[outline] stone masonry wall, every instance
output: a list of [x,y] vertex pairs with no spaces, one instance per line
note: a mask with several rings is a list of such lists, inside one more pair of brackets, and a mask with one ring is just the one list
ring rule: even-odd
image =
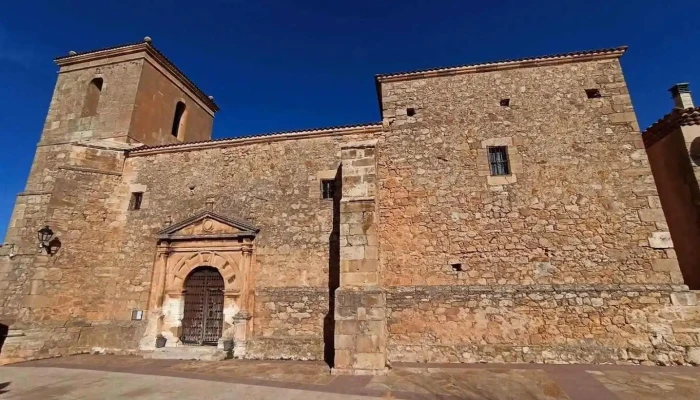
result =
[[254,314],[255,319],[253,329],[254,339],[250,342],[246,357],[265,359],[300,359],[323,360],[324,354],[324,334],[328,326],[323,323],[329,318],[329,293],[327,288],[293,287],[284,288],[264,288],[256,291]]
[[[81,68],[72,68],[59,73],[43,131],[41,142],[44,145],[95,139],[116,138],[122,141],[126,140],[134,107],[134,103],[144,62],[143,60],[132,60],[125,62]],[[96,115],[83,117],[81,114],[90,82],[94,77],[102,77],[103,84]]]
[[[128,262],[151,270],[156,243],[155,233],[170,223],[180,221],[204,209],[206,201],[211,199],[213,212],[246,220],[259,228],[254,244],[253,256],[254,302],[256,311],[266,309],[265,303],[275,303],[275,310],[286,310],[291,302],[290,318],[284,322],[278,311],[259,318],[254,312],[252,322],[254,330],[249,356],[256,357],[266,354],[271,357],[277,351],[285,357],[294,353],[299,357],[318,359],[323,350],[324,318],[328,310],[329,280],[334,227],[334,200],[321,198],[321,179],[335,179],[340,163],[340,148],[342,143],[368,137],[354,134],[334,137],[273,141],[266,143],[140,156],[136,153],[125,161],[125,183],[133,190],[144,191],[142,209],[127,213],[125,232],[126,241],[121,244],[122,251],[129,255]],[[296,321],[291,314],[312,314]],[[326,297],[325,303],[318,299],[322,292]],[[303,303],[297,313],[294,303]],[[306,289],[310,294],[299,295]],[[268,300],[260,301],[258,295]],[[298,301],[289,300],[300,296]]]
[[[675,324],[697,324],[697,306],[671,303],[674,292],[683,297],[688,287],[670,285],[683,283],[620,65],[617,58],[537,67],[513,69],[382,83],[383,117],[389,130],[378,144],[379,206],[379,239],[382,282],[388,292],[390,360],[455,362],[500,361],[577,362],[608,361],[676,363],[689,362],[688,351],[698,345],[697,331],[674,331]],[[507,146],[512,172],[507,176],[490,176],[487,147]],[[601,98],[588,98],[584,89],[600,89]],[[501,99],[510,99],[510,106],[501,106]]]
[[[133,265],[118,266],[114,261],[120,257],[121,228],[120,224],[128,198],[115,196],[121,183],[121,167],[123,163],[123,152],[97,149],[80,146],[68,146],[64,164],[56,169],[52,178],[53,188],[48,194],[20,196],[29,199],[28,205],[36,208],[36,217],[30,217],[28,206],[16,208],[6,242],[16,244],[17,257],[7,260],[0,277],[3,289],[0,319],[21,334],[7,339],[2,350],[2,362],[86,351],[96,348],[135,349],[131,344],[140,337],[140,323],[131,321],[131,310],[142,308],[147,299],[149,283],[148,271]],[[37,254],[36,229],[47,223],[55,232],[54,254]]]
[[191,97],[186,94],[164,75],[149,63],[144,63],[137,94],[135,99],[134,112],[130,127],[130,136],[141,143],[152,145],[177,143],[178,139],[172,136],[172,127],[176,104],[181,100],[186,106],[184,129],[184,135],[180,138],[186,142],[201,141],[211,139],[213,117]]
[[386,345],[387,337],[385,304],[386,300],[383,290],[379,286],[379,271],[377,239],[377,227],[380,223],[377,218],[376,183],[376,140],[346,144],[342,149],[342,197],[340,203],[340,285],[335,291],[334,328],[334,341],[333,374],[357,374],[368,375],[387,374],[387,358]]
[[580,285],[484,286],[432,286],[396,287],[386,293],[389,313],[389,355],[391,361],[420,362],[510,362],[675,364],[700,363],[700,313],[695,292],[689,292],[685,286],[663,285]]
[[[668,240],[668,233],[620,65],[617,59],[603,60],[381,83],[384,118],[390,128],[378,146],[381,265],[384,285],[513,285],[586,283],[681,283],[680,273]],[[506,177],[490,177],[486,148],[492,145],[507,145],[513,173]],[[598,88],[603,97],[588,99],[584,89]],[[500,106],[500,99],[510,98],[510,107]],[[461,262],[461,272],[450,266]],[[406,114],[409,107],[415,110],[413,117]]]

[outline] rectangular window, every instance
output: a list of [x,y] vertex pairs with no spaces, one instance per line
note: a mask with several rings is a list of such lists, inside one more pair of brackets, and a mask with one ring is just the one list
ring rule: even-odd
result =
[[335,180],[321,180],[321,185],[322,199],[332,199],[334,198],[335,188]]
[[491,175],[494,176],[506,175],[510,175],[510,169],[507,150],[507,146],[494,146],[492,147],[488,147],[488,155],[490,167]]
[[143,193],[141,192],[132,192],[130,201],[129,206],[129,210],[139,210],[141,207],[143,197]]
[[602,97],[600,92],[599,89],[585,89],[585,92],[587,96],[587,98],[591,99],[596,98],[600,98]]

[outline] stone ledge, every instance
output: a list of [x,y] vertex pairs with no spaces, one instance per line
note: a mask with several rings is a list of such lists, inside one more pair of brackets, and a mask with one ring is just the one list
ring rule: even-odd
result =
[[223,350],[220,350],[213,346],[179,346],[177,347],[170,347],[158,348],[151,352],[145,353],[144,352],[143,357],[149,359],[185,360],[216,361],[220,361],[229,358],[229,353]]
[[391,344],[387,347],[389,362],[460,363],[534,363],[557,364],[584,364],[599,363],[661,365],[686,365],[695,363],[691,353],[697,348],[681,349],[659,349],[652,347],[639,348],[633,347],[617,348],[597,345],[583,346],[533,346],[498,344],[488,345],[459,344],[451,345],[416,345]]
[[457,294],[462,293],[492,293],[497,294],[543,292],[551,292],[555,293],[568,292],[608,292],[612,291],[635,292],[666,292],[670,293],[681,292],[689,292],[688,285],[662,284],[560,284],[558,285],[453,285],[419,286],[394,286],[384,287],[384,290],[388,296],[416,293],[427,293],[438,294],[453,293]]
[[267,287],[265,288],[261,288],[255,289],[255,295],[263,295],[284,293],[295,294],[299,294],[304,293],[309,294],[328,295],[330,290],[326,287]]
[[368,376],[376,376],[387,375],[389,371],[389,368],[377,369],[363,369],[341,368],[331,368],[331,375],[345,375]]
[[369,148],[377,147],[376,146],[378,142],[378,139],[371,139],[373,140],[360,141],[350,142],[342,144],[341,145],[341,149],[345,150],[346,149]]

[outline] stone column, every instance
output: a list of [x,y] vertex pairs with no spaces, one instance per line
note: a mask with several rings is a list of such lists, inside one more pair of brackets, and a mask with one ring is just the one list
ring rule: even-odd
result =
[[182,320],[184,316],[184,293],[180,290],[175,291],[166,291],[165,299],[163,305],[163,326],[161,332],[166,339],[166,347],[176,347],[182,345],[180,338],[182,331]]
[[234,329],[234,341],[233,356],[236,358],[244,358],[246,354],[247,344],[247,338],[251,316],[247,311],[241,311],[233,317]]
[[376,227],[377,221],[376,186],[376,139],[372,141],[349,143],[341,147],[342,175],[342,197],[340,207],[340,286],[335,293],[334,367],[332,374],[375,375],[386,373],[386,347],[387,335],[385,311],[385,293],[379,286],[379,257]]
[[223,342],[227,340],[233,340],[233,355],[237,358],[244,358],[246,354],[247,343],[247,339],[251,330],[251,320],[252,316],[249,306],[252,294],[252,253],[253,249],[251,243],[247,242],[241,247],[240,270],[238,278],[242,280],[240,287],[224,291],[224,328],[222,336],[219,342],[219,348],[223,350]]
[[165,284],[168,258],[170,253],[169,247],[166,243],[165,245],[159,245],[157,251],[157,257],[155,262],[152,276],[151,291],[148,304],[148,309],[145,314],[146,318],[146,329],[139,346],[140,350],[151,350],[155,349],[155,343],[157,335],[161,332],[163,321],[163,306],[165,291]]
[[252,254],[253,250],[252,243],[246,242],[242,248],[242,263],[241,270],[243,279],[243,283],[241,287],[241,296],[240,309],[247,312],[253,309],[252,304],[252,296],[254,284],[252,261]]

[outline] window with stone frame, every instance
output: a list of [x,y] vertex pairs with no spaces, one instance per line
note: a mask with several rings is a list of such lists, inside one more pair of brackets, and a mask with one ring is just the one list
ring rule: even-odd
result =
[[335,180],[328,179],[325,179],[321,180],[321,195],[322,199],[333,199],[335,194]]
[[129,206],[128,210],[140,210],[141,208],[143,197],[143,192],[132,192],[131,195]]
[[490,170],[492,176],[499,176],[510,175],[511,171],[508,156],[507,146],[491,146],[487,148]]

